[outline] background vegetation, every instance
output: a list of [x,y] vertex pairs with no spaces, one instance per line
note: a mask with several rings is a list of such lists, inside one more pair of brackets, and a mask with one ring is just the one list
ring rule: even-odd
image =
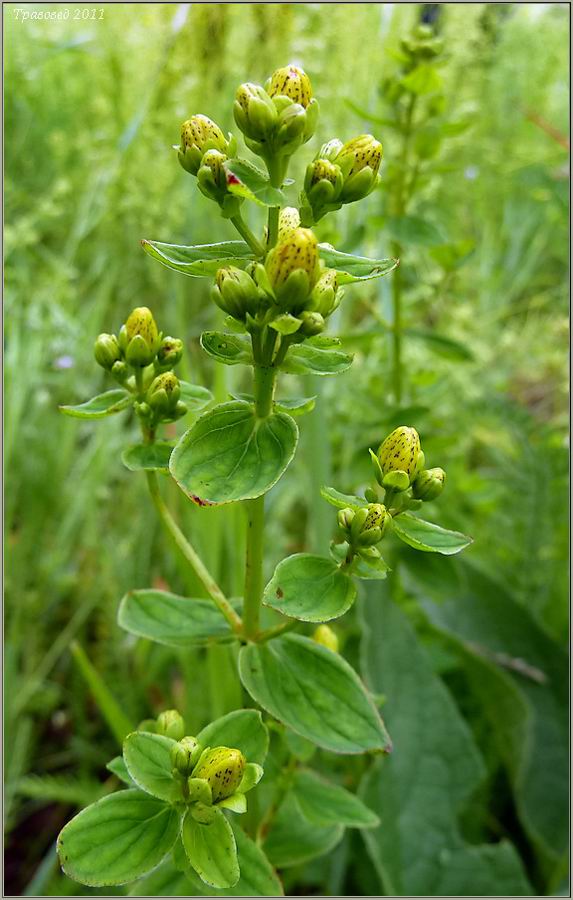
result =
[[[408,214],[399,224],[389,214],[385,180],[368,201],[323,220],[318,233],[344,250],[386,256],[401,241],[405,332],[402,403],[392,395],[391,277],[348,292],[333,327],[357,356],[350,372],[303,387],[321,400],[302,422],[303,441],[294,463],[270,498],[275,517],[267,535],[269,576],[282,553],[326,547],[336,518],[317,493],[321,482],[352,492],[369,479],[368,449],[399,423],[416,425],[430,460],[448,470],[448,487],[432,518],[472,534],[476,541],[460,561],[393,549],[392,576],[370,588],[339,630],[345,655],[358,665],[380,700],[396,749],[390,760],[364,774],[358,762],[321,760],[352,788],[360,787],[382,818],[381,829],[349,836],[334,850],[306,864],[295,850],[282,873],[287,892],[327,894],[567,894],[567,548],[568,142],[568,10],[565,4],[445,5],[437,12],[416,4],[108,5],[98,21],[16,21],[13,6],[5,6],[6,428],[5,808],[7,837],[6,894],[90,894],[58,873],[54,848],[55,834],[76,809],[110,787],[104,765],[118,748],[69,650],[77,640],[134,724],[168,706],[178,706],[193,729],[243,702],[224,648],[188,655],[130,638],[115,623],[118,601],[127,589],[157,584],[198,594],[169,551],[146,498],[143,480],[123,469],[119,454],[136,426],[112,419],[92,426],[58,416],[58,403],[79,401],[105,387],[90,354],[95,334],[117,329],[133,305],[149,305],[166,332],[186,337],[186,376],[212,387],[218,400],[241,388],[234,368],[219,373],[199,349],[198,335],[221,320],[207,296],[208,284],[164,270],[140,252],[141,237],[191,244],[234,236],[178,165],[173,151],[182,119],[202,111],[231,129],[229,98],[242,80],[259,81],[288,60],[302,64],[311,77],[323,111],[315,140],[301,164],[323,140],[371,131],[385,144],[384,176],[399,161],[400,145],[381,86],[397,64],[393,51],[421,15],[433,17],[446,45],[442,77],[448,123],[422,168]],[[226,590],[240,591],[244,523],[236,510],[192,510],[173,485],[172,503]]]

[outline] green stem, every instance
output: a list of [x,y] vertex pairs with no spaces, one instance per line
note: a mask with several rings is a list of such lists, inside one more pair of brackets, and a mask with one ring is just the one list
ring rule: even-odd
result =
[[[396,404],[400,405],[402,396],[402,317],[402,279],[400,265],[395,269],[392,284],[393,322],[393,391]],[[401,247],[397,242],[392,245],[392,253],[395,258],[400,259]]]
[[265,255],[265,249],[253,233],[242,217],[240,212],[235,216],[231,217],[230,221],[232,222],[240,234],[253,251],[257,257],[262,257]]
[[279,223],[280,207],[270,207],[268,213],[268,232],[267,249],[270,250],[277,243]]
[[292,630],[293,630],[301,623],[297,620],[289,620],[279,624],[260,633],[257,640],[257,643],[264,643]]
[[254,382],[255,410],[258,418],[262,419],[266,418],[271,414],[276,375],[276,369],[269,365],[258,365],[254,367]]
[[220,611],[236,633],[241,631],[242,623],[240,618],[234,610],[192,546],[187,540],[177,524],[172,517],[160,493],[157,474],[149,470],[146,474],[149,489],[154,505],[167,532],[183,556],[190,565],[203,585],[205,589]]
[[263,587],[263,559],[264,537],[264,495],[255,499],[245,501],[245,507],[248,515],[245,578],[243,613],[243,631],[245,638],[252,640],[256,638],[259,629],[260,611]]

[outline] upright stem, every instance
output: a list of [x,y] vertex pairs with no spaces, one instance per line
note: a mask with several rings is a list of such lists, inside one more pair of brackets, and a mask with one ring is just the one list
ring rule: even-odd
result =
[[268,213],[268,235],[267,248],[270,250],[277,243],[278,234],[280,207],[270,207]]
[[241,212],[234,216],[229,220],[233,223],[237,230],[256,255],[256,256],[261,257],[265,255],[265,249],[242,218]]
[[154,505],[166,530],[186,560],[191,566],[206,590],[234,631],[239,633],[242,625],[241,619],[234,610],[194,549],[187,540],[177,524],[172,517],[160,493],[157,475],[154,471],[147,471],[146,476],[149,489]]
[[271,414],[276,374],[276,369],[269,365],[254,366],[254,385],[255,407],[256,414],[259,419],[267,418]]

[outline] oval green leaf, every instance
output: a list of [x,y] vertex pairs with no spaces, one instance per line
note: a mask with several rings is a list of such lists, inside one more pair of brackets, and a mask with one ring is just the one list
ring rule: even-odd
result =
[[310,639],[299,635],[287,635],[259,645],[251,644],[242,648],[239,658],[239,672],[242,683],[253,699],[272,715],[301,735],[327,750],[347,754],[361,753],[370,750],[391,751],[391,742],[377,709],[358,675],[341,656]]
[[319,244],[319,253],[326,266],[339,272],[338,280],[340,284],[350,283],[374,279],[387,275],[397,267],[399,261],[391,258],[381,259],[373,259],[340,252],[328,244]]
[[88,886],[118,885],[132,881],[155,869],[172,848],[179,834],[180,828],[179,814],[173,807],[138,790],[122,790],[105,797],[83,810],[65,826],[58,837],[57,848],[63,871],[72,879]]
[[433,523],[428,522],[409,513],[405,512],[393,519],[393,531],[403,542],[420,551],[441,553],[443,555],[454,555],[467,547],[472,542],[472,538],[461,533],[445,529]]
[[307,341],[302,344],[291,346],[288,351],[285,359],[279,368],[286,373],[302,375],[311,374],[322,376],[335,375],[346,371],[352,364],[353,356],[333,347],[326,347]]
[[249,763],[256,763],[263,766],[269,747],[269,734],[259,711],[247,709],[234,711],[214,721],[208,725],[197,735],[197,739],[202,746],[225,746],[237,748],[241,751]]
[[163,442],[159,441],[151,444],[138,444],[127,447],[122,454],[122,463],[131,471],[161,471],[168,472],[169,466],[169,459],[174,446],[174,442]]
[[172,647],[186,647],[206,644],[233,638],[230,627],[212,601],[186,598],[167,592],[151,589],[145,589],[128,592],[122,599],[118,613],[118,624],[127,631],[135,635]]
[[106,768],[121,781],[131,787],[136,787],[135,783],[129,774],[124,760],[122,756],[118,756],[113,758],[110,762],[106,764]]
[[128,394],[123,389],[115,389],[100,394],[81,404],[77,405],[65,405],[58,407],[63,414],[73,417],[88,419],[99,419],[122,411],[129,407],[133,400],[132,396]]
[[203,332],[200,341],[202,348],[215,360],[226,365],[253,365],[252,349],[250,340],[247,335],[225,333],[214,331],[212,332]]
[[356,589],[351,579],[341,571],[335,562],[330,559],[308,554],[294,554],[281,562],[276,567],[273,577],[266,587],[263,596],[263,603],[289,617],[308,622],[325,622],[340,617],[350,608],[356,597]]
[[181,799],[180,787],[174,780],[172,774],[171,749],[177,742],[168,737],[139,730],[128,735],[123,744],[123,756],[128,773],[138,787],[155,797],[170,802],[174,802]]
[[226,160],[224,165],[227,175],[227,187],[230,193],[249,200],[263,206],[280,206],[284,204],[285,198],[281,190],[272,186],[268,176],[261,170],[250,162],[237,158]]
[[367,505],[367,500],[354,495],[349,495],[342,493],[331,487],[327,486],[322,486],[320,490],[321,496],[329,503],[333,506],[340,509],[346,508],[359,509]]
[[222,812],[214,809],[215,816],[213,821],[207,825],[198,823],[189,812],[186,816],[182,830],[182,840],[186,855],[190,864],[204,882],[216,888],[230,888],[238,882],[240,873],[235,840],[232,828]]
[[190,276],[201,277],[215,275],[220,266],[229,265],[236,265],[240,266],[255,258],[249,246],[244,241],[232,241],[209,244],[185,246],[146,240],[142,240],[141,245],[146,253],[168,268]]
[[289,793],[286,799],[280,807],[264,844],[264,850],[273,865],[279,869],[302,864],[328,853],[339,843],[344,833],[344,826],[340,824],[325,826],[318,826],[309,822],[302,814],[292,793]]
[[360,798],[338,785],[324,779],[311,770],[297,770],[294,782],[294,792],[302,813],[311,823],[321,826],[341,824],[347,827],[364,828],[377,827],[380,823],[378,816],[366,806]]
[[285,413],[275,413],[264,419],[258,419],[251,405],[242,401],[232,401],[217,406],[200,417],[189,431],[185,433],[173,451],[170,462],[170,473],[184,492],[198,505],[210,505],[255,498],[267,492],[279,479],[293,458],[298,438],[298,429],[293,419]]
[[212,402],[213,398],[211,391],[200,385],[195,385],[184,381],[180,381],[180,398],[186,405],[191,412],[197,412]]

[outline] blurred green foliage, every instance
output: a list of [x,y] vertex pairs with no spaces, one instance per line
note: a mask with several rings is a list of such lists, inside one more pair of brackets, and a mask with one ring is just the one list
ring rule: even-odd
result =
[[[187,279],[155,265],[137,246],[141,237],[187,244],[232,238],[232,229],[196,191],[171,150],[184,118],[201,111],[231,130],[230,96],[243,80],[262,81],[273,68],[294,60],[310,74],[322,111],[316,138],[296,162],[300,173],[322,141],[370,130],[384,143],[385,168],[396,164],[400,146],[381,86],[396,66],[399,41],[426,10],[417,4],[105,5],[103,19],[46,21],[17,21],[14,4],[4,6],[5,55],[6,545],[5,693],[7,885],[12,893],[66,894],[82,891],[57,873],[52,841],[71,811],[106,790],[104,765],[116,746],[68,650],[76,638],[133,723],[167,706],[178,706],[194,728],[242,703],[228,649],[216,648],[189,657],[121,634],[115,620],[118,601],[127,589],[167,583],[173,591],[199,591],[169,552],[147,502],[142,480],[123,469],[119,454],[136,427],[112,420],[94,426],[59,417],[57,404],[78,401],[105,387],[89,349],[97,332],[116,330],[133,305],[149,305],[165,331],[185,336],[187,351],[182,374],[210,387],[218,399],[246,387],[233,369],[218,373],[197,345],[201,331],[221,323],[204,281]],[[268,572],[285,552],[326,548],[335,519],[317,491],[325,481],[352,492],[370,478],[367,450],[404,420],[418,428],[430,459],[448,470],[447,501],[435,509],[440,523],[471,533],[475,542],[462,561],[426,559],[395,546],[388,586],[369,591],[362,622],[364,674],[388,699],[387,726],[417,742],[410,682],[396,646],[415,647],[412,669],[435,705],[475,761],[466,793],[458,792],[446,828],[427,851],[430,866],[444,852],[472,853],[466,844],[508,841],[536,894],[566,895],[567,702],[564,664],[568,624],[567,397],[568,296],[568,11],[564,4],[441,5],[437,25],[446,45],[442,76],[446,121],[469,124],[439,143],[419,181],[398,236],[390,220],[384,183],[367,201],[321,221],[318,234],[344,250],[384,257],[399,239],[404,296],[404,395],[398,407],[391,394],[391,276],[347,295],[333,325],[357,359],[345,376],[302,386],[319,399],[315,411],[301,421],[303,438],[297,459],[270,499],[274,517],[267,533]],[[284,871],[288,892],[352,893],[431,892],[445,885],[428,874],[405,879],[384,861],[401,839],[398,826],[392,834],[347,837],[334,854]],[[237,509],[195,510],[172,485],[171,502],[226,590],[240,591],[244,524]],[[376,779],[397,789],[388,808],[381,789],[379,814],[395,823],[411,757],[397,757]],[[357,660],[361,624],[353,613],[341,634],[345,654]],[[420,811],[412,795],[407,810],[415,818]],[[360,775],[357,768],[345,771],[351,785]],[[442,754],[439,734],[430,746]]]

